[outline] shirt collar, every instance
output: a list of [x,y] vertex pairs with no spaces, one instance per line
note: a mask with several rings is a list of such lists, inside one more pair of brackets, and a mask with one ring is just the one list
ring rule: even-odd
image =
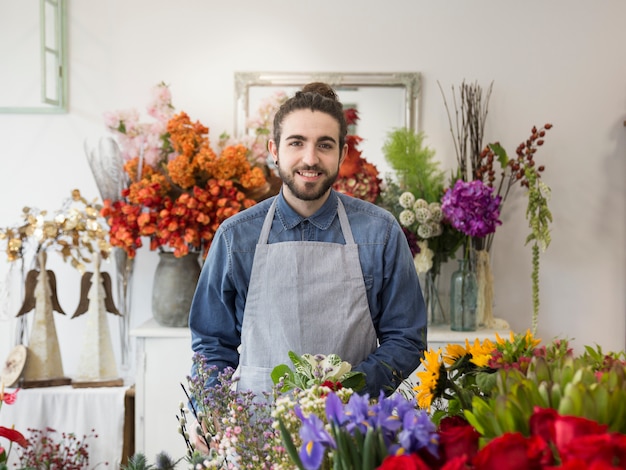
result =
[[332,189],[327,200],[317,212],[308,218],[303,217],[293,210],[286,201],[283,194],[282,188],[277,199],[277,203],[276,214],[286,230],[292,229],[301,223],[302,221],[307,220],[316,227],[322,230],[328,229],[333,221],[337,213],[338,199],[336,191]]

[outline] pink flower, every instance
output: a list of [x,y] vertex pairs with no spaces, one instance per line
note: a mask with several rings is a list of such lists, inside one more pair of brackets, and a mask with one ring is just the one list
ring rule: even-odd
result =
[[17,394],[20,389],[19,388],[12,392],[13,393],[6,392],[2,392],[2,394],[0,394],[0,400],[9,405],[13,404],[16,400],[17,396]]

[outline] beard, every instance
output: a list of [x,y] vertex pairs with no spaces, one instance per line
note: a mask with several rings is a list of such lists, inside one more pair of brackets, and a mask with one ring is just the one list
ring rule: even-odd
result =
[[[292,194],[298,199],[306,201],[313,201],[319,199],[326,194],[328,190],[332,187],[338,176],[338,168],[333,173],[329,173],[325,170],[317,166],[308,166],[295,169],[289,172],[282,168],[279,159],[277,165],[279,175],[283,182],[289,189]],[[321,173],[323,177],[321,180],[313,183],[305,182],[299,186],[296,183],[294,175],[297,171],[315,171]]]

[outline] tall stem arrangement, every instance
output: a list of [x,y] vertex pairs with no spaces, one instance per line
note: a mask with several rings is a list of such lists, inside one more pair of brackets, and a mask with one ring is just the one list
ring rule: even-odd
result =
[[459,174],[459,178],[468,181],[475,179],[474,170],[478,165],[483,147],[484,132],[488,111],[488,106],[493,86],[493,81],[483,94],[483,88],[476,82],[469,84],[463,81],[457,91],[454,86],[451,87],[454,116],[454,120],[444,92],[439,81],[438,84],[442,95],[448,118],[455,149]]

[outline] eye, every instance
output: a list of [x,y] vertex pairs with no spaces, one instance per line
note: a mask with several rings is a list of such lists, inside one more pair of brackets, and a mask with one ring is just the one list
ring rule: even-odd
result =
[[288,143],[288,146],[298,146],[296,147],[302,146],[302,141],[297,140],[293,140]]
[[331,150],[333,149],[333,145],[328,143],[321,143],[320,142],[319,147],[325,150]]

